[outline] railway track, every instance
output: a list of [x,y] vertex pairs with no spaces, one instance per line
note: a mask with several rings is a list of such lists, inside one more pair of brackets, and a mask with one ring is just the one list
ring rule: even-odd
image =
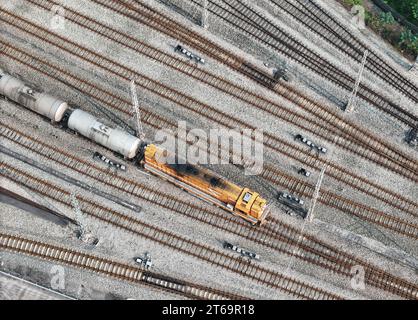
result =
[[2,138],[17,142],[23,147],[43,157],[47,160],[56,162],[76,172],[83,173],[101,183],[107,188],[112,187],[118,192],[122,192],[136,198],[141,201],[146,201],[197,221],[241,237],[255,243],[320,267],[345,277],[351,277],[351,267],[361,265],[366,271],[366,283],[371,286],[410,299],[417,288],[400,278],[395,277],[375,267],[321,241],[310,235],[304,234],[292,227],[270,216],[268,224],[259,228],[253,228],[248,224],[223,213],[219,214],[217,210],[208,210],[196,205],[186,202],[167,194],[153,190],[146,186],[135,181],[109,174],[109,172],[96,165],[87,162],[55,147],[48,146],[31,136],[24,135],[16,129],[6,126],[0,130]]
[[136,284],[145,285],[160,290],[193,299],[216,300],[244,300],[249,298],[243,296],[204,286],[141,269],[122,262],[115,261],[110,259],[62,246],[59,246],[41,241],[7,233],[0,232],[0,248],[8,251],[31,256],[45,260],[66,265],[71,267],[88,271]]
[[[226,2],[222,0],[217,1],[209,0],[208,10],[228,24],[243,32],[260,43],[281,53],[287,57],[297,62],[347,91],[351,92],[355,85],[356,79],[352,76],[347,74],[318,54],[314,52],[306,46],[280,28],[250,6],[238,0],[233,0]],[[360,84],[358,92],[358,96],[365,101],[391,116],[405,125],[413,129],[418,128],[418,116],[397,105],[364,84]],[[201,5],[199,1],[193,0],[189,0],[197,5]]]
[[[228,81],[222,78],[202,69],[198,69],[194,66],[170,55],[145,43],[139,39],[133,37],[128,34],[107,26],[92,18],[86,16],[67,7],[62,6],[66,11],[66,19],[83,28],[132,50],[136,52],[196,79],[240,100],[267,113],[317,135],[324,139],[341,147],[352,153],[364,158],[401,175],[405,168],[415,174],[418,170],[418,164],[414,161],[395,154],[388,155],[382,151],[363,147],[353,143],[352,141],[344,139],[337,139],[333,135],[335,128],[335,124],[325,125],[305,116],[299,114],[284,105],[280,105],[258,94],[239,86],[235,85]],[[43,0],[26,0],[50,12],[54,6],[59,5],[56,2]]]
[[418,87],[411,81],[390,65],[390,63],[377,53],[372,48],[346,28],[335,18],[314,1],[291,1],[287,0],[283,1],[273,0],[269,0],[273,5],[285,11],[297,21],[325,40],[330,44],[360,64],[365,51],[369,52],[368,62],[365,66],[366,69],[387,83],[413,101],[418,103]]
[[[331,193],[324,193],[318,200],[333,207],[336,207],[349,214],[353,214],[369,221],[405,236],[415,238],[417,237],[416,226],[414,223],[405,222],[396,217],[390,216],[382,212],[354,202]],[[293,178],[294,179],[286,182],[288,186],[298,186],[303,194],[307,194],[312,187],[308,184],[297,179]],[[282,181],[283,184],[283,180],[278,180],[277,174],[281,172],[277,169],[263,175],[272,181]],[[406,207],[406,211],[414,212],[413,210],[414,204],[410,202]],[[123,80],[127,80],[138,77],[135,73],[132,77],[124,76]],[[294,149],[291,154],[297,158],[303,157],[303,154],[295,154]],[[75,87],[82,88],[86,84],[82,82]],[[283,152],[283,144],[282,146],[275,149]],[[25,63],[33,69],[33,63]],[[218,118],[212,118],[210,119],[217,121],[222,121]],[[94,64],[100,67],[102,63],[97,62]],[[369,189],[367,194],[374,195]],[[154,85],[151,89],[155,92],[156,88]],[[329,203],[327,202],[330,198],[334,200]],[[392,198],[400,198],[392,194]],[[17,55],[13,54],[13,56],[16,60]],[[315,162],[319,158],[313,158]],[[114,72],[110,68],[109,72]],[[385,200],[390,203],[389,199]],[[4,54],[7,55],[5,49]],[[195,103],[190,105],[196,105],[196,101]],[[238,126],[242,126],[242,122]],[[287,176],[287,180],[289,180],[289,176]],[[383,198],[380,193],[380,198]],[[267,169],[271,167],[266,166]],[[353,181],[358,183],[360,181]],[[150,79],[146,81],[151,81]],[[205,114],[201,112],[202,115]]]
[[[406,299],[417,300],[418,298],[418,285],[415,283],[411,283],[391,274],[384,270],[378,268],[367,262],[363,259],[355,257],[343,251],[324,243],[313,236],[286,224],[273,217],[271,219],[271,224],[267,225],[272,231],[276,230],[280,230],[284,227],[288,236],[296,239],[297,237],[312,249],[317,250],[325,257],[331,255],[332,259],[325,263],[332,264],[338,262],[339,269],[333,272],[341,273],[342,275],[349,270],[351,275],[352,275],[353,266],[363,268],[365,275],[365,283],[370,286],[381,289]],[[347,273],[347,277],[351,277]]]
[[[385,228],[412,239],[418,239],[418,224],[413,222],[409,222],[395,216],[386,214],[382,211],[372,208],[368,206],[343,197],[336,194],[331,191],[322,188],[317,201],[327,206],[341,211],[347,214],[352,215],[381,227]],[[302,180],[294,178],[291,176],[271,168],[267,169],[260,175],[265,179],[278,186],[286,186],[293,194],[297,194],[308,199],[312,199],[315,192],[315,185],[309,184]]]
[[[248,75],[243,70],[249,65],[237,56],[191,30],[183,27],[173,20],[168,17],[163,15],[152,8],[140,2],[128,0],[115,1],[111,0],[94,0],[93,2],[99,4],[108,9],[120,14],[125,17],[154,29],[170,37],[174,38],[187,44],[204,53],[208,56],[244,75]],[[374,150],[384,150],[391,157],[401,156],[407,159],[411,162],[417,162],[403,153],[366,130],[360,127],[354,123],[350,123],[335,112],[318,104],[297,89],[292,87],[288,83],[283,83],[279,86],[270,85],[270,82],[266,82],[265,86],[269,88],[279,95],[300,106],[306,111],[332,125],[339,130],[336,134],[340,135],[342,139],[350,140]],[[257,74],[257,79],[262,79],[267,75],[256,68],[252,68],[252,74]]]
[[[230,271],[257,283],[272,288],[301,299],[342,299],[339,296],[290,277],[281,274],[277,272],[252,263],[203,244],[176,234],[172,232],[150,224],[106,207],[84,196],[78,195],[77,199],[84,214],[142,238],[155,242],[161,245],[193,257],[217,267]],[[67,190],[55,185],[48,181],[35,177],[28,173],[2,162],[1,166],[2,175],[13,181],[22,185],[43,196],[60,203],[67,207],[72,208],[71,192]]]

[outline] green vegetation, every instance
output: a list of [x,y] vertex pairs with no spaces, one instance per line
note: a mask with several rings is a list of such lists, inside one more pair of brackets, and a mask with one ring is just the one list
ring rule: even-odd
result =
[[414,35],[410,30],[406,30],[401,33],[400,37],[399,46],[400,46],[406,50],[413,52],[417,55],[418,55],[418,35]]
[[363,0],[344,0],[344,3],[349,6],[360,5],[364,6],[363,5]]
[[382,25],[392,25],[396,22],[394,17],[393,17],[392,13],[388,12],[387,13],[383,12],[379,15],[380,22],[381,20]]
[[406,18],[412,23],[418,26],[418,1],[416,0],[384,0],[384,2],[385,2]]
[[[366,25],[380,35],[395,47],[406,55],[413,59],[415,59],[418,55],[418,35],[413,33],[410,29],[399,24],[390,12],[387,13],[383,12],[376,13],[372,8],[371,3],[366,0],[339,0],[349,9],[356,5],[364,6],[365,10],[365,19]],[[383,0],[412,23],[418,26],[418,0]]]

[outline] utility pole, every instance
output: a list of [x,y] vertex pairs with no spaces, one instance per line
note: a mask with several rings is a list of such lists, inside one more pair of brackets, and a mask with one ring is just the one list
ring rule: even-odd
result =
[[88,244],[93,246],[97,245],[97,244],[99,240],[95,237],[93,235],[84,223],[85,221],[81,207],[81,206],[77,198],[77,195],[75,191],[72,191],[70,195],[71,204],[73,208],[75,214],[75,218],[78,223],[80,229],[80,233],[78,236],[80,240]]
[[319,198],[320,191],[325,173],[327,166],[325,165],[322,169],[318,180],[315,188],[314,193],[312,200],[312,203],[308,212],[307,219],[310,222],[314,221],[313,220],[315,207],[317,202],[318,196]]
[[78,223],[80,230],[80,238],[82,238],[85,232],[85,226],[84,228],[83,218],[80,206],[76,193],[73,190],[70,195],[71,204],[73,208],[75,214],[75,218]]
[[347,104],[346,109],[347,112],[351,112],[354,110],[355,102],[357,96],[358,90],[362,77],[364,69],[367,59],[369,52],[367,49],[364,53],[360,69],[358,75],[353,91]]
[[418,55],[415,62],[410,69],[411,72],[414,72],[418,74]]
[[136,91],[135,80],[131,80],[131,92],[133,104],[134,109],[136,118],[136,123],[137,137],[141,139],[142,140],[144,140],[145,136],[142,125],[141,117],[139,108],[139,104],[137,95]]
[[207,24],[208,18],[208,1],[210,0],[203,0],[203,8],[202,19],[202,23],[201,23],[203,28],[206,29],[208,28],[208,22]]

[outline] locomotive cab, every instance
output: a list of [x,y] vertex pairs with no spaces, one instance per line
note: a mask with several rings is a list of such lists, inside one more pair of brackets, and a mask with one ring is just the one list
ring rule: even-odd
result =
[[267,212],[266,209],[266,200],[261,197],[259,193],[253,192],[249,188],[244,188],[236,203],[235,208],[238,212],[238,215],[241,211],[245,216],[245,218],[254,224],[260,223],[260,224],[264,222],[264,219]]

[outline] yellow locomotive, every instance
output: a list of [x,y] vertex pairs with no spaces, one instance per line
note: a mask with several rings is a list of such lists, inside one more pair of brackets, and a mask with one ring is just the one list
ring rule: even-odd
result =
[[230,182],[208,170],[191,164],[172,164],[160,160],[167,159],[168,154],[167,150],[162,149],[153,144],[150,144],[144,147],[142,163],[146,170],[178,186],[203,199],[247,220],[254,225],[264,223],[267,214],[266,201],[259,194],[250,190],[251,189],[241,187]]
[[93,115],[80,109],[72,109],[66,102],[42,92],[38,92],[13,76],[7,74],[0,69],[0,94],[5,96],[31,110],[48,118],[54,122],[59,123],[64,127],[68,128],[101,145],[119,154],[125,158],[135,161],[139,160],[143,165],[145,169],[156,175],[165,179],[197,196],[239,216],[254,224],[262,224],[267,216],[266,201],[257,193],[234,184],[208,170],[189,164],[170,164],[157,160],[166,158],[166,151],[153,144],[147,144],[140,139],[118,128],[112,128],[104,124]]

